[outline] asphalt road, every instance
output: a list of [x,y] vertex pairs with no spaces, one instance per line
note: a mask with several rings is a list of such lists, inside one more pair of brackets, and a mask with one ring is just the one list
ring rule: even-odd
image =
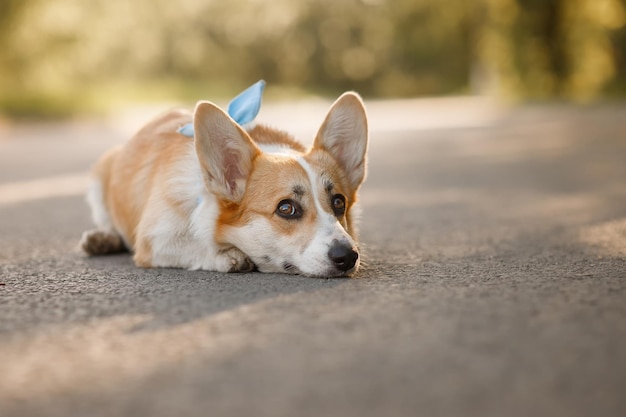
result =
[[[0,126],[0,416],[13,416],[482,416],[626,416],[626,105],[616,104],[590,107],[542,106],[499,110],[472,100],[456,102],[373,103],[369,178],[362,192],[361,238],[367,264],[357,278],[329,280],[270,274],[224,274],[167,269],[143,270],[134,267],[128,255],[87,258],[75,249],[81,232],[92,226],[81,194],[85,172],[98,154],[139,126],[139,118],[57,125]],[[286,116],[284,107],[269,108],[268,118]],[[307,115],[321,121],[323,114],[315,105]]]

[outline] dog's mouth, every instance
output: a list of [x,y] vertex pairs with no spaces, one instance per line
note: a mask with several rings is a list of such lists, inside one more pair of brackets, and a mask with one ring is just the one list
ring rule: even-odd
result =
[[320,272],[308,273],[301,270],[296,266],[288,262],[282,262],[282,268],[285,273],[292,274],[296,274],[316,278],[343,278],[352,276],[356,271],[358,267],[355,266],[349,270],[345,271],[337,268],[331,267],[324,271]]
[[358,269],[359,265],[358,261],[353,267],[348,270],[331,265],[326,265],[324,268],[321,264],[313,270],[304,270],[297,266],[293,263],[288,261],[276,262],[277,263],[271,262],[269,257],[265,257],[260,260],[260,262],[256,262],[257,270],[261,272],[270,273],[283,273],[293,275],[299,275],[316,278],[336,278],[351,277]]

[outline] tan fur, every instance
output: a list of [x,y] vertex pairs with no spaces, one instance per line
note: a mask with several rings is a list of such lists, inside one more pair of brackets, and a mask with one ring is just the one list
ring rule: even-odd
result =
[[[305,215],[301,222],[305,224],[297,229],[287,222],[279,218],[275,214],[276,205],[282,200],[296,198],[292,192],[293,186],[306,181],[306,174],[298,163],[294,160],[268,155],[262,155],[255,160],[253,173],[249,179],[247,190],[240,204],[230,204],[225,201],[221,202],[222,211],[218,220],[218,225],[216,231],[216,239],[219,243],[224,241],[224,231],[229,227],[240,227],[250,222],[253,216],[261,216],[270,221],[276,232],[285,235],[291,235],[297,231],[301,232],[303,228],[310,231],[314,228],[315,210],[305,210]],[[309,194],[301,202],[306,208],[313,205]],[[279,170],[281,174],[277,179],[275,173]]]
[[249,133],[249,134],[256,144],[269,144],[284,145],[298,152],[304,153],[307,148],[286,132],[262,125],[256,125]]
[[[150,267],[150,245],[148,241],[144,241],[137,245],[137,231],[140,220],[151,194],[164,186],[160,179],[166,178],[171,169],[172,164],[183,151],[191,145],[192,140],[176,133],[177,128],[191,120],[191,114],[175,111],[163,115],[147,125],[122,147],[116,148],[104,155],[94,168],[94,175],[102,181],[105,204],[114,226],[122,235],[135,253],[135,260],[139,266]],[[169,203],[176,207],[178,203],[172,198]],[[166,191],[163,195],[168,196]]]

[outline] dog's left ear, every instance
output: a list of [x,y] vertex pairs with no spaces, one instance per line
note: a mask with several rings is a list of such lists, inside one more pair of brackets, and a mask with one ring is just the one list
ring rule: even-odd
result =
[[312,148],[325,149],[334,157],[346,174],[352,191],[356,192],[365,177],[366,171],[366,154],[368,142],[368,134],[367,117],[363,103],[359,95],[353,92],[346,92],[336,100],[330,109],[317,135]]
[[241,201],[244,193],[248,177],[252,169],[253,161],[260,151],[246,132],[227,114],[213,103],[204,101],[197,104],[194,114],[194,131],[196,152],[207,184],[210,190],[226,200],[237,203]]

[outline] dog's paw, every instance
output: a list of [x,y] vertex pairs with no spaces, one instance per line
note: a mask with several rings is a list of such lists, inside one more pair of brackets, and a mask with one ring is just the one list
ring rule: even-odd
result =
[[254,263],[242,252],[236,248],[230,248],[219,253],[218,256],[217,268],[219,272],[226,272],[230,273],[243,272],[252,272],[255,268]]
[[79,244],[83,251],[90,255],[99,255],[123,252],[126,250],[124,243],[120,236],[113,232],[95,229],[84,232]]

